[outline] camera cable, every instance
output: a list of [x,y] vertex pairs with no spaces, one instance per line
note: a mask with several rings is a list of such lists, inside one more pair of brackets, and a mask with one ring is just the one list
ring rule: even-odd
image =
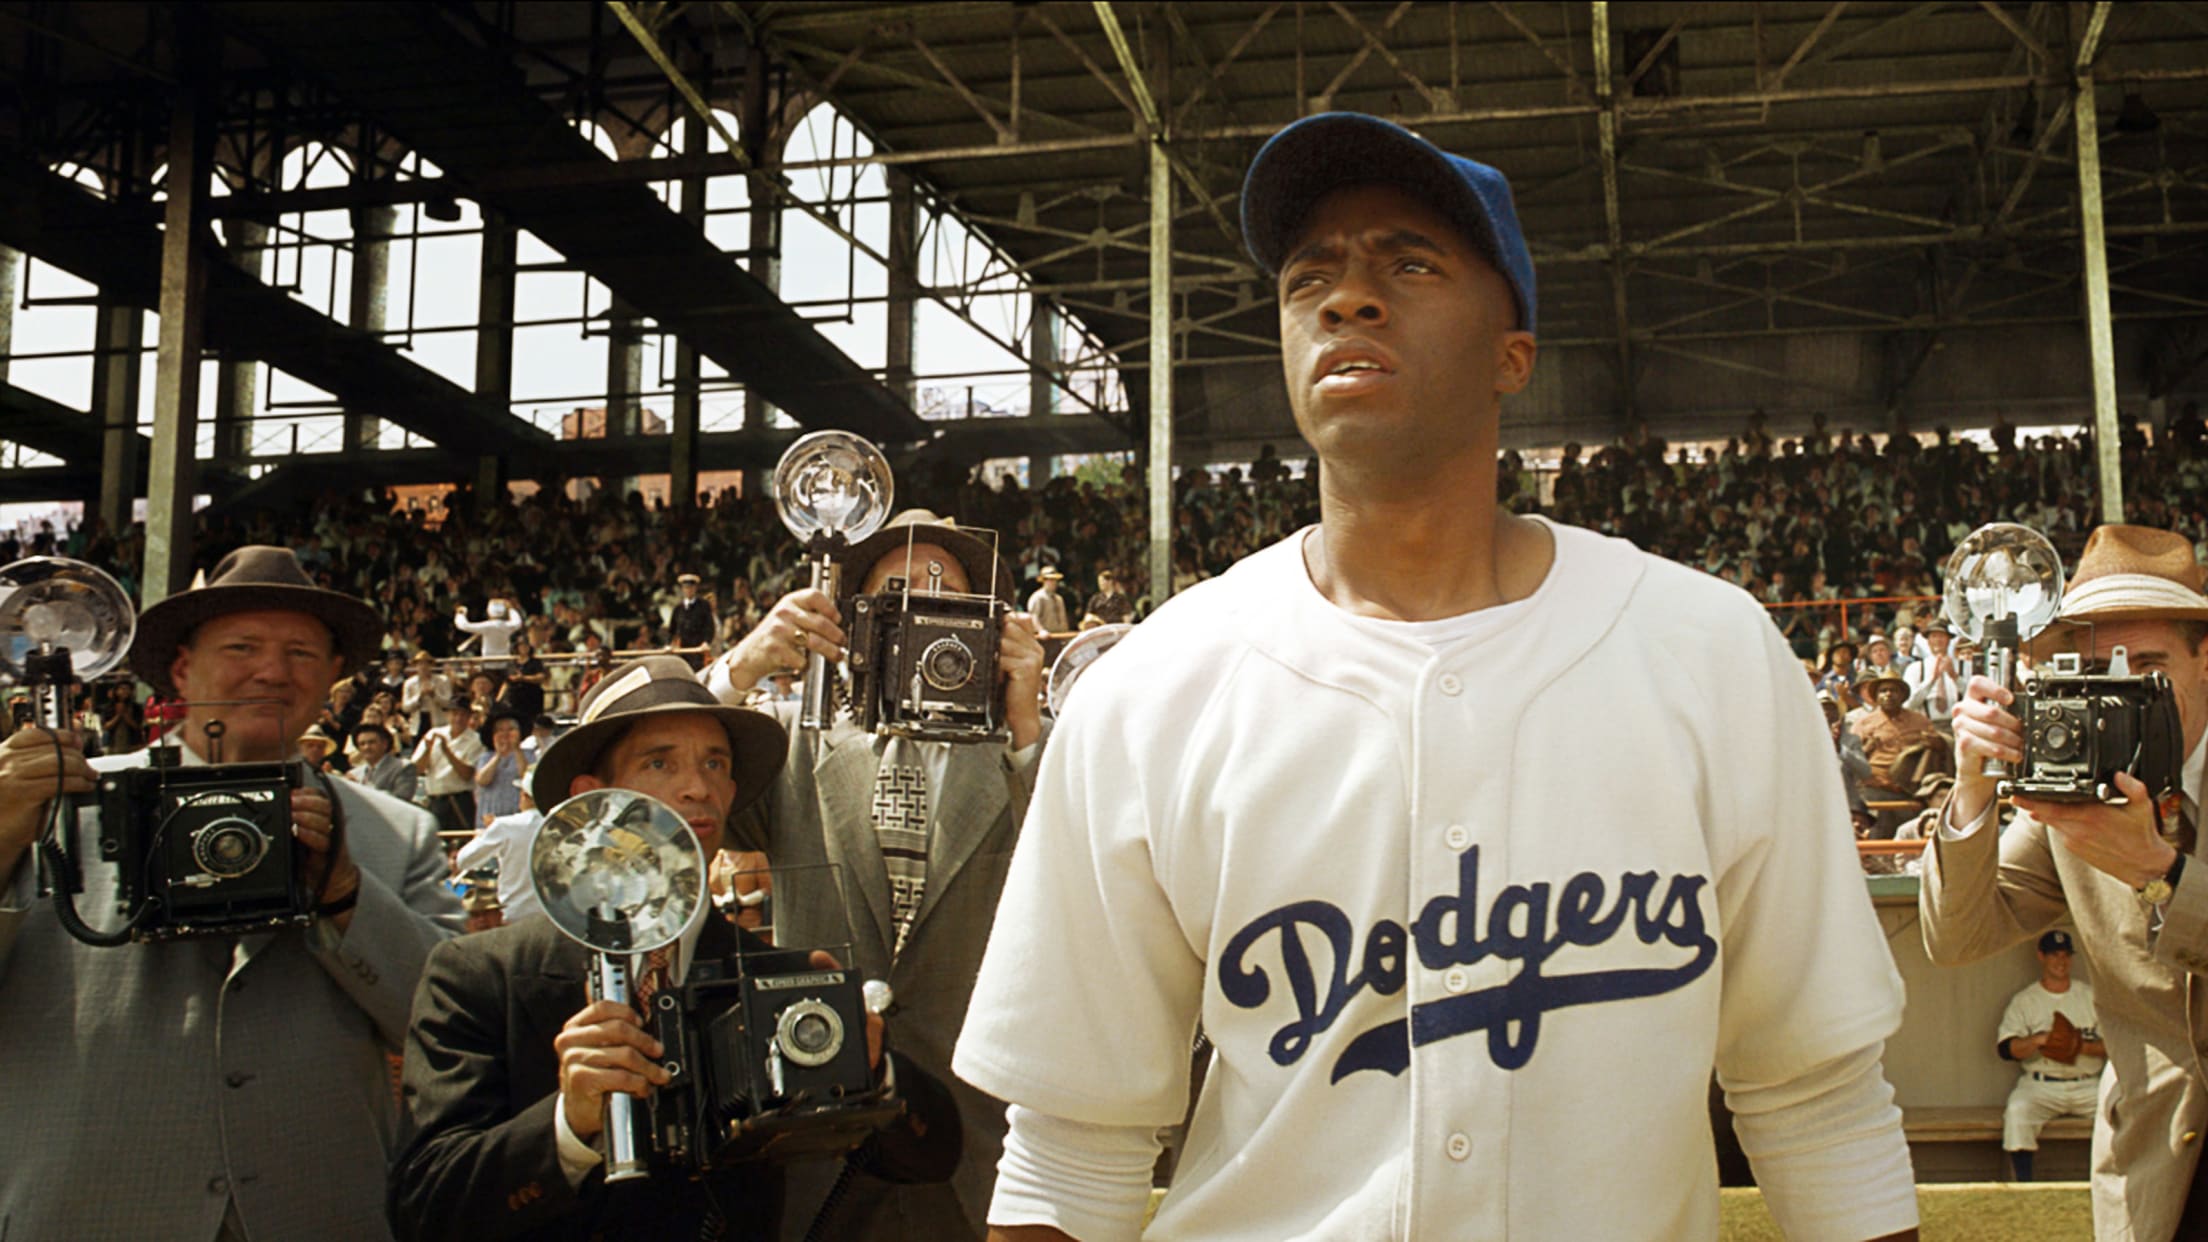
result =
[[102,932],[85,922],[75,906],[75,896],[82,886],[73,855],[62,844],[67,797],[64,787],[64,753],[56,731],[47,729],[56,759],[56,791],[49,803],[47,826],[37,844],[37,855],[55,881],[55,908],[57,919],[70,935],[82,942],[97,947],[116,947],[129,942],[133,930],[144,917],[145,907],[140,907],[119,929]]

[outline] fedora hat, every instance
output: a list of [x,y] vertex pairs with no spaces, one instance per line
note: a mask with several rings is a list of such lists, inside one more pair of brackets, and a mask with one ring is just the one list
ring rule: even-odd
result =
[[2208,598],[2201,591],[2208,574],[2199,564],[2191,541],[2175,532],[2133,525],[2109,524],[2093,529],[2064,591],[2056,619],[2030,644],[2035,656],[2057,648],[2092,624],[2138,620],[2169,621],[2208,620]]
[[626,662],[611,671],[580,700],[577,725],[545,749],[531,777],[530,792],[537,805],[547,811],[568,798],[573,777],[593,772],[604,752],[641,719],[678,713],[700,713],[712,716],[727,732],[739,798],[729,809],[731,816],[762,797],[787,756],[787,733],[773,717],[747,708],[724,706],[706,689],[684,658],[657,654]]
[[1045,580],[1061,580],[1066,576],[1055,566],[1046,565],[1039,571],[1038,578]]
[[141,616],[129,657],[130,670],[164,694],[177,694],[169,673],[177,654],[201,624],[217,617],[243,612],[276,611],[303,613],[320,621],[331,631],[334,649],[347,673],[375,662],[385,626],[376,611],[364,600],[313,585],[290,548],[250,544],[225,555],[202,581],[147,608]]
[[1906,694],[1909,685],[1899,671],[1890,666],[1883,672],[1874,666],[1867,666],[1863,673],[1853,682],[1853,687],[1864,705],[1870,705],[1872,701],[1871,691],[1881,683],[1889,682],[1901,686]]
[[999,555],[993,542],[957,525],[955,519],[941,517],[926,509],[911,509],[895,515],[872,536],[849,546],[837,559],[842,569],[843,591],[855,592],[863,588],[865,576],[882,557],[909,544],[929,543],[946,549],[961,563],[972,594],[990,594],[993,580],[997,598],[1016,608],[1016,580],[1009,565]]

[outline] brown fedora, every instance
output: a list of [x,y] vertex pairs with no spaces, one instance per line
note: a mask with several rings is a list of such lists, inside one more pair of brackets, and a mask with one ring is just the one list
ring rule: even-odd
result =
[[950,552],[961,563],[973,594],[991,594],[991,583],[995,584],[994,594],[1012,607],[1018,607],[1015,578],[1008,563],[1001,558],[992,541],[977,536],[972,530],[959,527],[954,519],[940,517],[927,509],[910,509],[894,516],[875,534],[849,547],[837,557],[843,574],[842,590],[855,593],[864,586],[864,577],[882,557],[910,543],[932,543]]
[[2039,653],[2097,623],[2133,620],[2177,621],[2208,620],[2208,598],[2201,591],[2208,574],[2199,564],[2191,541],[2175,532],[2140,526],[2111,524],[2094,528],[2064,591],[2057,617],[2031,644]]
[[724,706],[706,689],[684,658],[657,654],[629,661],[610,671],[580,700],[578,724],[546,748],[531,776],[530,789],[537,806],[547,812],[567,798],[574,777],[592,772],[605,751],[642,717],[685,712],[703,713],[714,717],[728,733],[738,794],[731,816],[761,797],[785,761],[788,737],[774,717],[747,708]]
[[204,580],[147,608],[141,616],[128,661],[133,672],[164,694],[176,694],[169,672],[178,652],[201,624],[216,617],[250,611],[300,612],[321,621],[332,633],[334,647],[348,673],[377,660],[384,628],[382,619],[366,601],[314,585],[289,548],[250,544],[228,553]]

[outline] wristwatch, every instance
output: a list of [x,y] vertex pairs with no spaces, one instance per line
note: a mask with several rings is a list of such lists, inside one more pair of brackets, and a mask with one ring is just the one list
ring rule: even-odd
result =
[[2171,865],[2165,874],[2136,890],[2139,901],[2145,907],[2152,908],[2161,906],[2170,900],[2184,868],[2186,856],[2182,851],[2178,851]]

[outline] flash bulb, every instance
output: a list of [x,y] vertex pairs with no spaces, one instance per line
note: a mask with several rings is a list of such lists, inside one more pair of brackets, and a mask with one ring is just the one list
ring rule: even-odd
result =
[[895,486],[887,460],[878,447],[865,438],[846,431],[830,430],[810,433],[796,440],[780,459],[771,484],[781,521],[802,542],[811,542],[816,535],[838,536],[850,543],[861,541],[879,529],[890,513]]

